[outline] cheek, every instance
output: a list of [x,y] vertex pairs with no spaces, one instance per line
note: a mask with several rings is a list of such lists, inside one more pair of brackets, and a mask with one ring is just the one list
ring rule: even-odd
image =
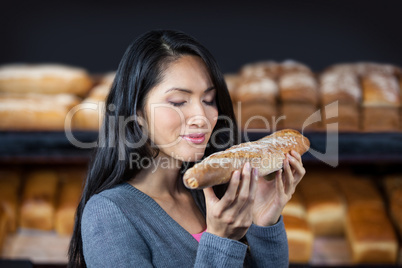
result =
[[152,127],[156,130],[165,131],[169,129],[180,127],[182,124],[182,117],[183,117],[179,112],[172,108],[168,107],[156,107],[153,112],[153,117],[155,118],[151,118],[150,122],[153,122],[154,125]]

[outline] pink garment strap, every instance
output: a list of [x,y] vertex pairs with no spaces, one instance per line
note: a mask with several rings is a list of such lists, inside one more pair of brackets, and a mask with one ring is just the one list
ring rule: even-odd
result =
[[192,234],[193,238],[194,237],[199,243],[202,235],[206,230],[205,230],[200,233],[196,234]]

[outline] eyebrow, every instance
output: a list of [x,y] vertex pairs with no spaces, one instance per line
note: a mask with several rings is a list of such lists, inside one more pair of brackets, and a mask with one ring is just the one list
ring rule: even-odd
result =
[[[191,94],[194,92],[188,89],[177,88],[175,87],[173,88],[168,89],[165,93],[167,93],[173,91],[178,91],[187,93]],[[206,93],[211,91],[216,88],[213,86],[208,88],[203,92]]]

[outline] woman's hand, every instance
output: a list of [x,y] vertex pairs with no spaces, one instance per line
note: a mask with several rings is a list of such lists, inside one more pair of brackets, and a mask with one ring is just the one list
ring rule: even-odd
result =
[[262,177],[259,178],[255,200],[253,208],[253,223],[260,226],[268,226],[273,225],[278,221],[284,207],[291,198],[297,185],[305,174],[306,172],[303,166],[300,155],[296,151],[292,150],[290,155],[288,154],[284,161],[283,168],[284,172],[281,170],[277,171],[275,179],[269,181]]
[[213,187],[205,188],[204,193],[206,199],[207,221],[207,232],[214,234],[221,237],[229,238],[235,240],[239,240],[245,235],[253,220],[252,211],[257,188],[258,173],[255,170],[251,171],[250,163],[246,163],[243,168],[241,175],[239,170],[233,172],[228,188],[224,196],[220,199],[217,198],[212,188]]

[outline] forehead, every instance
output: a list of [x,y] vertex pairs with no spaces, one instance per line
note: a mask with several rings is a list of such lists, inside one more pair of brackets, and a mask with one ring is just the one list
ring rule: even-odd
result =
[[162,80],[152,91],[158,94],[164,94],[169,89],[174,87],[188,89],[194,92],[203,92],[209,87],[213,86],[208,70],[205,64],[201,58],[197,56],[184,55],[180,57],[180,58],[169,64],[167,68],[163,72]]

